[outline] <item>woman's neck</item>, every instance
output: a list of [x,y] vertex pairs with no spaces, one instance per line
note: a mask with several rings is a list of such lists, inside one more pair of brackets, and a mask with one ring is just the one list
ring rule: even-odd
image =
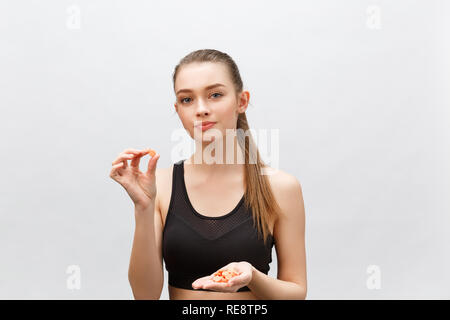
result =
[[[236,137],[235,136],[233,142],[227,149],[226,141],[221,141],[224,143],[220,143],[220,140],[215,140],[212,142],[204,142],[196,143],[196,150],[183,164],[191,166],[191,170],[210,176],[214,174],[226,174],[234,172],[237,170],[242,170],[244,165],[242,148],[237,143]],[[221,148],[223,152],[219,152]]]

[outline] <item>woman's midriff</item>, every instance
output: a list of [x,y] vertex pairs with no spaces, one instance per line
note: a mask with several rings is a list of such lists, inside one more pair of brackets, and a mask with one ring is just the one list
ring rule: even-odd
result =
[[251,291],[238,292],[232,293],[219,292],[209,291],[203,291],[183,289],[175,287],[169,285],[168,287],[170,300],[258,300]]

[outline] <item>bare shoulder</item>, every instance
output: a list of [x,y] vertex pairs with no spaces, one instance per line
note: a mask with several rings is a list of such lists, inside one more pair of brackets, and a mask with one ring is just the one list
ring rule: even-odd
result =
[[268,166],[268,170],[266,175],[268,176],[271,186],[274,189],[280,189],[283,191],[285,191],[289,189],[294,189],[301,188],[299,180],[294,175],[290,174],[283,170],[279,169],[272,168]]
[[161,201],[164,202],[167,197],[167,194],[168,190],[171,190],[173,164],[169,167],[164,168],[160,167],[157,167],[155,173],[156,180],[157,194],[156,201],[159,207],[160,203],[161,205]]
[[266,167],[270,170],[266,173],[276,200],[280,206],[283,214],[289,214],[289,212],[292,212],[291,208],[303,202],[302,187],[297,177],[283,170]]

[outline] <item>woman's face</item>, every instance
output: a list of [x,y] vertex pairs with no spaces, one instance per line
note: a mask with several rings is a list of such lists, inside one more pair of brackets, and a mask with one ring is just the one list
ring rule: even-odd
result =
[[[192,138],[203,141],[211,141],[211,137],[221,138],[225,136],[227,129],[236,129],[237,121],[239,113],[245,112],[248,105],[249,95],[248,91],[243,91],[237,98],[233,83],[232,83],[225,65],[221,63],[204,62],[202,63],[192,63],[182,66],[177,75],[175,86],[176,101],[175,108],[181,120],[184,127],[189,133]],[[216,122],[213,126],[206,130],[202,131],[201,123],[205,121]]]

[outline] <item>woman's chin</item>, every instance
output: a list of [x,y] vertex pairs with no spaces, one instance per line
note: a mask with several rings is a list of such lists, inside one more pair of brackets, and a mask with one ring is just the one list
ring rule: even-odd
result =
[[200,140],[197,140],[203,142],[201,143],[206,143],[213,142],[217,140],[217,142],[220,138],[215,135],[203,134]]

